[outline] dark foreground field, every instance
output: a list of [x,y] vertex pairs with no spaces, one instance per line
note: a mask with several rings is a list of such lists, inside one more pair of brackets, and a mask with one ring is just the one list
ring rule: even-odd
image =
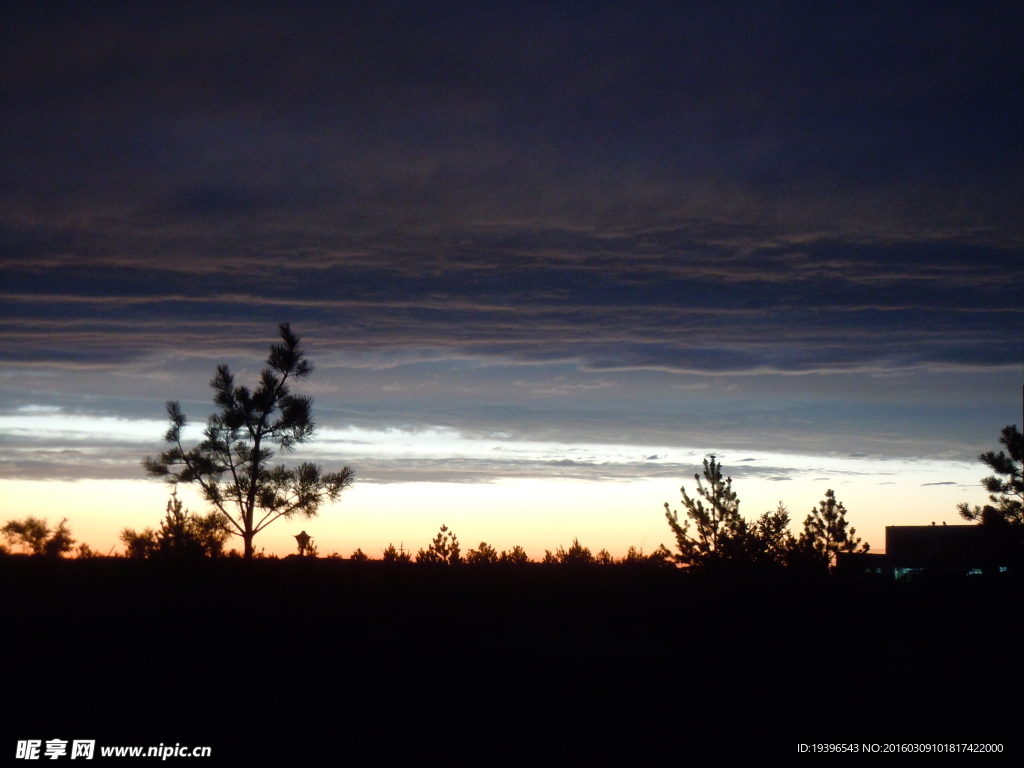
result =
[[674,571],[552,567],[431,569],[332,560],[208,561],[186,566],[112,559],[61,561],[8,557],[0,559],[3,618],[4,745],[10,751],[17,739],[96,739],[98,744],[208,744],[226,762],[268,756],[276,761],[356,758],[388,763],[403,759],[518,762],[628,753],[632,759],[794,755],[799,742],[1001,742],[1015,752],[1021,701],[1019,582],[1006,578],[964,578],[900,584],[756,577],[702,580]]

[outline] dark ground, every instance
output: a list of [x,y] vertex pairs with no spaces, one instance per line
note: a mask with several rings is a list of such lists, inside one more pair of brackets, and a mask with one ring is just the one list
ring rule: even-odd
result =
[[13,754],[16,739],[94,739],[105,745],[208,744],[224,762],[269,757],[275,761],[356,758],[389,763],[401,758],[516,762],[624,755],[644,763],[656,756],[761,757],[795,754],[799,742],[1001,742],[1012,755],[1020,732],[1020,585],[1017,579],[977,577],[894,583],[754,576],[702,580],[677,571],[552,567],[436,569],[330,560],[205,561],[188,565],[105,559],[62,561],[0,557],[4,631],[4,749]]

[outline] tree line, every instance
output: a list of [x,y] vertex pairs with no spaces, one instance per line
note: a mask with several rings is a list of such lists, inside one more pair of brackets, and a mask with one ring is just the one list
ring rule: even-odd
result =
[[[237,386],[227,365],[218,366],[211,385],[217,410],[208,418],[202,441],[187,450],[181,435],[188,422],[176,400],[166,403],[170,426],[164,437],[169,447],[156,457],[142,460],[146,472],[175,486],[158,529],[124,529],[120,536],[129,557],[144,559],[221,556],[231,534],[242,538],[244,559],[257,557],[253,542],[256,535],[278,519],[313,518],[324,503],[337,500],[355,477],[350,467],[331,473],[308,461],[291,468],[272,464],[274,444],[285,454],[313,437],[312,399],[290,393],[290,382],[308,377],[314,369],[286,322],[279,326],[280,343],[272,344],[257,388]],[[665,516],[676,543],[675,553],[662,546],[648,556],[632,547],[620,563],[672,564],[703,571],[727,568],[806,568],[826,570],[835,564],[838,554],[870,551],[846,520],[847,511],[831,489],[803,521],[802,530],[794,536],[788,511],[784,504],[750,522],[740,514],[738,497],[714,455],[704,459],[703,478],[695,473],[696,493],[692,496],[681,487],[684,516],[665,503]],[[1020,549],[1024,546],[1024,479],[1024,437],[1012,424],[1004,428],[1000,441],[1006,451],[984,453],[978,458],[995,473],[982,480],[992,502],[982,507],[958,506],[962,518],[999,530]],[[429,546],[414,555],[392,544],[381,553],[384,562],[413,562],[434,565],[521,563],[531,562],[521,546],[500,553],[485,542],[463,555],[455,533],[443,525]],[[75,542],[65,519],[51,530],[46,521],[32,517],[7,522],[0,530],[9,544],[36,555],[59,557],[73,551]],[[615,564],[615,559],[604,549],[595,554],[575,540],[568,549],[546,550],[542,564]],[[175,491],[178,483],[197,485],[212,509],[205,516],[185,510]],[[80,558],[97,554],[83,543],[76,549]],[[354,561],[371,559],[360,549],[351,554]]]

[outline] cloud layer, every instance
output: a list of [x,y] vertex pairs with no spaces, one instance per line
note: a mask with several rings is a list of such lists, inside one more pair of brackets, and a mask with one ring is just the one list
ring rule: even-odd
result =
[[0,391],[5,413],[33,405],[128,418],[160,418],[163,399],[183,399],[201,418],[212,368],[222,360],[253,374],[278,322],[290,320],[321,369],[313,380],[321,422],[335,427],[445,426],[469,435],[501,430],[516,437],[663,445],[735,445],[818,453],[970,456],[1013,415],[1024,310],[1018,293],[1024,277],[1021,37],[1024,13],[1018,2],[936,6],[869,4],[854,7],[695,5],[378,4],[361,9],[265,3],[171,8],[103,4],[43,4],[11,11],[3,33],[0,78]]

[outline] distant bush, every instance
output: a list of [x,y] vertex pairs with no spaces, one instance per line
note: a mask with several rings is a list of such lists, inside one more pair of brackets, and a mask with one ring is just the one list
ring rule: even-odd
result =
[[440,530],[426,550],[420,549],[415,559],[417,563],[453,565],[461,563],[460,548],[456,535],[442,524]]
[[496,550],[485,542],[481,542],[477,549],[472,549],[468,551],[465,561],[469,564],[476,565],[490,565],[499,563],[499,556]]
[[555,554],[557,562],[564,565],[587,565],[595,563],[595,559],[590,549],[581,545],[578,539],[574,538],[573,543],[568,550],[559,547]]
[[75,549],[77,559],[87,559],[99,557],[100,553],[94,550],[87,544],[83,542]]
[[120,539],[126,546],[126,555],[134,559],[212,557],[223,554],[224,545],[229,535],[226,517],[216,512],[205,515],[197,515],[184,508],[174,491],[168,501],[165,518],[156,532],[148,528],[140,532],[127,528],[122,531]]
[[521,546],[515,545],[511,551],[502,551],[499,557],[499,563],[506,564],[520,565],[531,562],[525,551]]
[[47,520],[29,516],[22,520],[10,520],[0,530],[10,544],[19,546],[32,555],[52,557],[60,557],[73,549],[75,542],[67,525],[66,517],[52,530],[48,527]]
[[398,548],[394,547],[393,543],[389,543],[388,547],[382,551],[382,561],[388,563],[407,563],[411,562],[411,557],[409,553],[405,551],[402,545]]
[[625,556],[618,561],[620,565],[631,567],[659,567],[672,568],[676,567],[672,553],[662,544],[649,555],[645,555],[641,548],[639,551],[636,547],[630,546]]

